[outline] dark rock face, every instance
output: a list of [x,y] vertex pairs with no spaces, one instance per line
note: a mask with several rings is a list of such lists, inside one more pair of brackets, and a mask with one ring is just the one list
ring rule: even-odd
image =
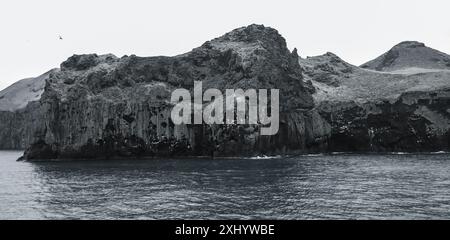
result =
[[0,149],[16,150],[17,149],[22,150],[27,148],[35,139],[35,137],[42,136],[42,131],[46,130],[40,126],[43,124],[43,113],[40,109],[40,104],[37,102],[30,102],[26,108],[18,110],[14,112],[6,111],[0,111]]
[[[283,153],[289,151],[304,151],[324,149],[331,128],[314,109],[312,96],[304,84],[296,52],[289,53],[285,41],[276,30],[259,25],[251,25],[233,31],[210,41],[188,53],[173,57],[140,57],[134,56],[118,58],[112,56],[76,55],[61,64],[61,71],[50,75],[38,108],[33,110],[34,114],[40,114],[43,118],[36,123],[31,143],[24,156],[27,159],[54,158],[89,158],[123,156],[211,155],[234,156]],[[169,117],[173,106],[170,102],[171,91],[177,88],[192,89],[194,81],[202,81],[203,88],[234,89],[268,89],[275,88],[280,89],[280,131],[274,136],[260,136],[258,125],[174,125]]]

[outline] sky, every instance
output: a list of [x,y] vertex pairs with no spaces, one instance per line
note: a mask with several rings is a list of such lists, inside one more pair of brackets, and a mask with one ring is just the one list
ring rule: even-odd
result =
[[171,0],[147,1],[129,0],[125,1],[105,0],[1,0],[0,5],[0,90],[23,78],[37,76],[59,65],[63,61],[74,54],[98,53],[99,54],[112,53],[119,57],[125,55],[152,56],[161,55],[172,56],[187,52],[207,41],[239,27],[255,23],[276,28],[286,39],[290,49],[297,48],[301,57],[320,55],[329,52],[333,52],[351,64],[360,65],[380,55],[401,41],[412,40],[423,42],[428,46],[450,54],[450,28],[449,19],[450,1],[446,0],[312,0],[308,1],[296,0],[222,0]]

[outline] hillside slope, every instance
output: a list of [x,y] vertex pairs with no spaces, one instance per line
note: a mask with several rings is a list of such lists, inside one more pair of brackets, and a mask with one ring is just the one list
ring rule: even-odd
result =
[[28,103],[34,101],[38,101],[44,91],[45,81],[49,76],[53,72],[57,71],[57,69],[53,69],[37,77],[33,78],[29,78],[18,81],[0,92],[0,111],[14,111],[25,108]]
[[377,58],[360,66],[363,68],[380,71],[406,73],[414,73],[426,71],[432,71],[436,69],[443,70],[450,70],[450,55],[428,47],[424,44],[416,41],[406,41],[398,44],[388,51]]

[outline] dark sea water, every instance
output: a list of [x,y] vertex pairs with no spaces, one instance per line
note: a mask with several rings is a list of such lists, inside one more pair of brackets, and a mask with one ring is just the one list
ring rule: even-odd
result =
[[38,162],[15,162],[22,152],[0,151],[0,219],[450,219],[450,154],[394,155],[323,155],[268,159],[187,159],[141,160]]

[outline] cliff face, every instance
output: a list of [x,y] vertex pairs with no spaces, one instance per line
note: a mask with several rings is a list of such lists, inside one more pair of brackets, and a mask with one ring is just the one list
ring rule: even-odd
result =
[[29,102],[26,108],[17,110],[13,112],[7,111],[0,111],[0,149],[15,150],[22,150],[27,148],[30,144],[34,142],[34,139],[42,134],[41,130],[42,130],[41,126],[43,123],[44,114],[46,114],[40,110],[41,108],[39,102]]
[[447,109],[450,104],[450,88],[437,91],[421,92],[409,92],[402,94],[395,102],[384,101],[370,102],[359,104],[354,102],[324,103],[320,104],[318,108],[324,118],[331,123],[333,129],[329,144],[331,150],[350,152],[358,151],[371,152],[411,152],[450,151],[450,115]]
[[[276,30],[259,25],[252,25],[237,29],[220,37],[207,42],[188,53],[173,57],[147,57],[127,56],[120,58],[110,55],[75,55],[62,63],[60,71],[51,73],[46,83],[44,92],[37,107],[30,104],[25,110],[33,113],[28,116],[40,116],[39,120],[31,124],[30,137],[33,142],[25,153],[25,159],[130,156],[181,155],[210,155],[213,150],[220,156],[228,156],[282,153],[288,151],[304,151],[324,148],[330,131],[330,126],[313,108],[313,98],[304,83],[296,52],[289,52],[283,39]],[[171,109],[170,98],[172,90],[179,88],[193,89],[194,81],[202,81],[204,88],[217,88],[221,90],[229,88],[280,89],[280,129],[277,135],[260,137],[258,125],[174,125],[170,118]]]
[[45,83],[51,73],[59,70],[53,69],[35,78],[29,78],[21,80],[0,92],[0,149],[25,149],[32,143],[34,134],[37,133],[37,127],[41,121],[40,111],[36,111],[39,107],[39,103],[37,103],[43,94]]
[[[410,69],[415,66],[415,73],[411,71],[390,73],[363,69],[347,63],[333,54],[329,53],[321,56],[304,59],[300,59],[300,63],[305,70],[305,80],[311,80],[316,90],[313,96],[316,104],[316,108],[332,127],[332,132],[329,143],[329,150],[334,151],[346,151],[350,152],[359,151],[367,152],[430,151],[450,151],[450,72],[445,69],[421,69],[415,63],[420,62],[428,67],[434,63],[426,63],[429,57],[428,50],[426,55],[415,54],[414,62],[407,63],[406,59],[402,59],[402,69]],[[406,43],[395,46],[395,51],[404,52],[399,46]]]

